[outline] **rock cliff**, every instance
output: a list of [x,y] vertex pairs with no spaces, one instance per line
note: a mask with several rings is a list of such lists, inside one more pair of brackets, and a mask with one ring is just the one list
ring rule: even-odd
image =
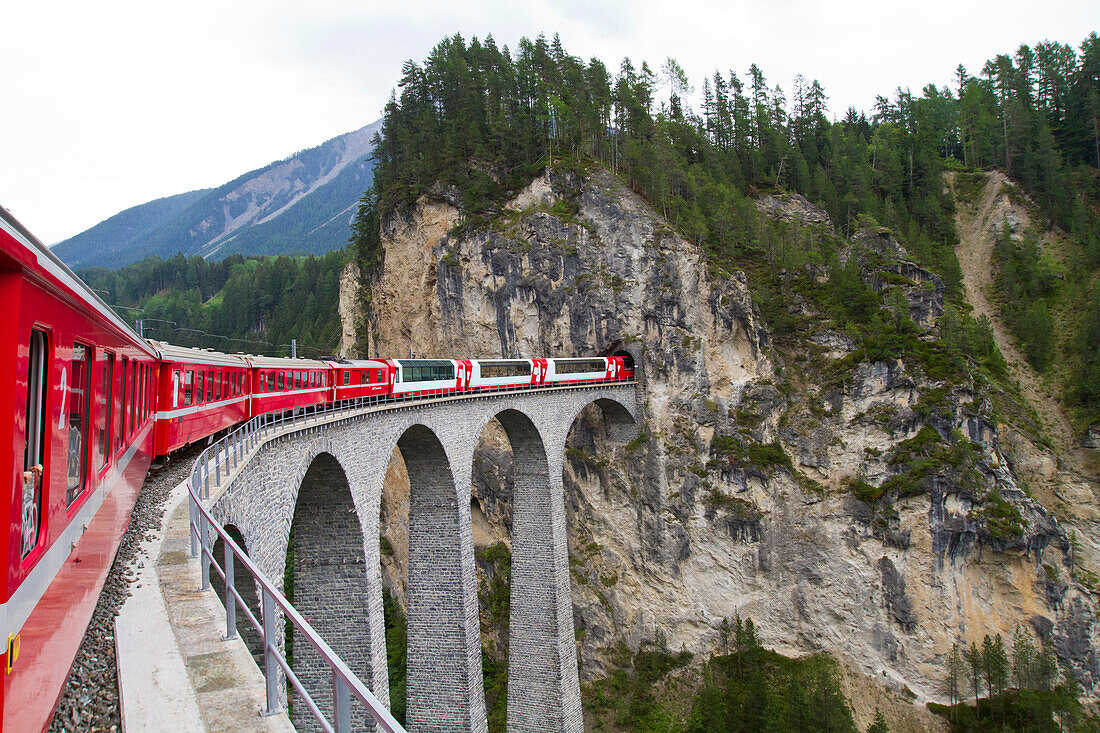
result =
[[[1072,543],[1055,519],[1023,489],[1001,448],[997,418],[975,383],[931,381],[901,361],[867,363],[848,359],[855,346],[844,332],[825,330],[799,335],[781,350],[773,344],[743,273],[720,271],[613,176],[600,172],[583,179],[564,174],[540,177],[484,225],[464,220],[451,192],[437,187],[383,227],[384,264],[368,282],[370,313],[362,320],[369,354],[430,356],[573,355],[631,352],[639,363],[645,403],[641,438],[625,446],[608,443],[597,415],[585,415],[574,427],[566,466],[575,612],[583,679],[606,672],[608,649],[622,638],[632,648],[661,637],[670,649],[706,652],[713,648],[721,621],[737,614],[754,618],[764,644],[788,655],[823,650],[915,700],[939,699],[945,654],[954,642],[980,641],[984,633],[1010,636],[1018,622],[1055,645],[1059,658],[1090,689],[1100,677],[1095,640],[1095,604],[1089,592],[1071,580]],[[852,237],[847,255],[868,259],[862,275],[877,291],[896,287],[914,322],[929,331],[943,312],[943,282],[912,262],[887,231],[865,230]],[[506,441],[495,433],[487,436],[474,490],[479,545],[507,537],[510,491],[505,467],[510,461]],[[768,198],[761,212],[798,226],[829,226],[828,217],[807,202]],[[400,584],[400,551],[388,557],[387,577]],[[383,531],[398,545],[400,531],[387,518]],[[397,491],[385,501],[398,510],[405,502]]]

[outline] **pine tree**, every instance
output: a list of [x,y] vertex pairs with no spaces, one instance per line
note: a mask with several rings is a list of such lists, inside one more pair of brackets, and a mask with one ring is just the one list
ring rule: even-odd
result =
[[[957,643],[953,643],[951,650],[947,656],[946,663],[947,668],[946,689],[948,693],[951,706],[955,707],[960,704],[960,691],[966,674],[964,658]],[[957,708],[953,713],[957,722]]]
[[1033,689],[1037,687],[1037,674],[1038,656],[1034,645],[1029,634],[1018,623],[1014,632],[1012,659],[1013,678],[1018,690]]
[[983,661],[982,654],[977,645],[972,642],[970,646],[966,651],[965,656],[966,662],[970,669],[970,679],[971,685],[975,699],[975,706],[977,710],[979,705],[980,689],[980,682],[983,670]]
[[876,708],[873,722],[867,729],[867,733],[889,733],[889,729],[885,717],[880,709]]

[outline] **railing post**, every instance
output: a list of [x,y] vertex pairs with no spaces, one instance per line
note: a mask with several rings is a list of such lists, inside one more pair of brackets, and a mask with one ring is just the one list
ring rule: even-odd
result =
[[[188,499],[189,503],[189,512],[190,520],[189,524],[190,546],[190,557],[195,558],[198,554],[198,535],[196,526],[198,523],[200,514],[197,505],[197,490],[189,495]],[[197,489],[197,474],[192,477],[192,484],[193,488]]]
[[275,655],[276,630],[275,613],[275,600],[270,591],[264,588],[262,604],[265,657],[264,671],[266,686],[266,714],[271,715],[277,713],[279,709],[277,682],[279,665]]
[[206,551],[208,540],[208,527],[205,517],[200,514],[199,520],[200,538],[200,555],[199,555],[201,570],[201,590],[206,592],[210,587],[210,557]]
[[350,701],[350,691],[345,681],[333,669],[334,722],[334,732],[339,733],[344,733],[351,730]]
[[234,596],[235,584],[234,572],[235,556],[230,542],[224,542],[224,553],[223,568],[225,576],[225,599],[226,621],[226,640],[237,638],[236,619],[237,604]]

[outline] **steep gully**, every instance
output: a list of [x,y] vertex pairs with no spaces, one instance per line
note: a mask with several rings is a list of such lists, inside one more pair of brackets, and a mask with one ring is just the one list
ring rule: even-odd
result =
[[[1014,204],[1008,196],[1009,181],[1001,171],[993,171],[989,175],[976,203],[961,201],[958,196],[955,173],[948,173],[946,181],[956,201],[956,227],[959,239],[957,254],[962,271],[967,298],[975,317],[987,316],[990,320],[995,341],[1019,385],[1022,394],[1036,414],[1059,459],[1045,469],[1032,472],[1023,466],[1019,467],[1040,485],[1035,488],[1051,495],[1038,497],[1071,525],[1080,525],[1083,519],[1088,527],[1080,526],[1093,552],[1087,553],[1094,559],[1100,551],[1100,526],[1093,511],[1082,506],[1081,500],[1086,499],[1092,506],[1100,496],[1100,462],[1097,455],[1081,445],[1054,389],[1038,375],[1027,361],[1007,327],[997,306],[990,299],[997,232],[1007,220],[1014,235],[1021,234],[1031,225],[1031,216],[1026,207]],[[1071,507],[1068,513],[1057,511],[1060,504]]]

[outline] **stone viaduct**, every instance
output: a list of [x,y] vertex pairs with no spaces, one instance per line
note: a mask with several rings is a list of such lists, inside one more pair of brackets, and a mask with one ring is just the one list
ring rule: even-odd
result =
[[[384,480],[395,446],[401,452],[410,480],[407,645],[407,728],[413,732],[486,731],[477,586],[471,523],[471,480],[475,448],[487,424],[495,417],[505,430],[514,455],[514,469],[507,726],[511,732],[583,731],[572,608],[563,481],[564,446],[571,427],[586,406],[599,406],[610,439],[627,441],[637,433],[634,383],[496,393],[384,408],[285,434],[263,445],[210,504],[213,513],[270,579],[284,578],[290,543],[294,584],[283,593],[384,704],[389,701],[379,537],[380,505]],[[291,667],[323,709],[331,700],[332,679],[310,645],[290,639]],[[303,704],[293,707],[292,718],[300,730],[314,724]],[[356,727],[369,727],[364,715]]]

